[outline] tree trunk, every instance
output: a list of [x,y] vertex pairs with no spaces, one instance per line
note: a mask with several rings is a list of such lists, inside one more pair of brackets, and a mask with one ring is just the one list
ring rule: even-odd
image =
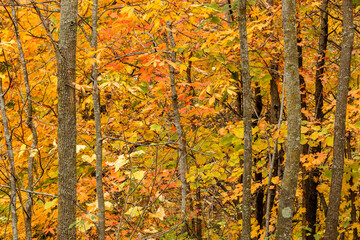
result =
[[58,83],[57,87],[58,95],[58,158],[59,162],[58,177],[58,190],[59,198],[58,221],[58,226],[57,239],[76,240],[76,227],[70,227],[76,220],[76,203],[77,199],[76,188],[76,109],[75,90],[74,85],[76,77],[75,71],[76,67],[76,52],[77,30],[77,10],[78,4],[77,0],[63,0],[61,3],[61,15],[59,33],[59,52],[57,53]]
[[[173,66],[169,65],[170,76],[171,88],[171,93],[172,103],[174,118],[174,122],[176,130],[178,136],[179,150],[178,152],[179,156],[178,158],[181,183],[181,206],[182,220],[185,221],[186,217],[186,203],[187,187],[186,174],[187,168],[186,155],[186,140],[182,128],[179,110],[178,97],[176,87],[175,70]],[[172,26],[170,22],[167,22],[168,32],[168,38],[170,43],[170,47],[173,49],[176,45],[172,32]],[[172,50],[171,53],[171,60],[174,64],[176,61],[176,53]],[[181,232],[184,233],[186,232],[186,225],[184,224]]]
[[[281,104],[277,82],[278,82],[280,78],[279,73],[279,58],[280,54],[276,53],[278,51],[273,47],[275,52],[272,57],[270,64],[269,74],[271,75],[270,84],[270,99],[269,122],[272,124],[278,124],[279,122],[281,111]],[[276,195],[276,187],[270,189],[271,180],[269,176],[269,178],[269,182],[266,196],[265,221],[265,237],[269,237],[270,217],[270,213],[272,208],[274,204],[274,200]],[[278,176],[279,167],[282,167],[278,164],[280,161],[280,156],[277,152],[278,146],[275,146],[273,155],[270,152],[269,163],[269,171],[271,168],[272,173],[268,175],[271,176]],[[268,7],[273,7],[274,4],[272,0],[267,0]],[[272,14],[268,14],[270,18]]]
[[[261,229],[263,225],[264,211],[264,188],[259,188],[256,193],[255,200],[255,215],[258,223]],[[257,82],[255,89],[255,118],[257,123],[260,119],[261,113],[263,108],[262,97],[260,91],[260,87],[258,83]],[[261,170],[255,172],[255,182],[260,183],[262,182],[263,178]],[[255,165],[262,159],[257,157],[253,159]],[[256,135],[254,141],[260,136]]]
[[251,173],[252,163],[252,103],[251,80],[248,51],[247,32],[246,21],[246,0],[240,0],[239,5],[239,35],[240,39],[241,59],[241,68],[243,87],[243,107],[244,113],[243,117],[244,125],[244,161],[243,184],[242,218],[243,222],[242,230],[241,239],[246,240],[251,240],[251,207],[252,203],[251,188],[251,181],[252,175]]
[[323,109],[322,111],[323,103],[323,89],[322,78],[325,72],[325,59],[327,47],[328,37],[328,16],[327,12],[328,0],[322,0],[321,7],[321,21],[319,41],[318,56],[317,60],[316,77],[315,76],[316,81],[315,98],[316,102],[315,109],[315,115],[316,119],[322,121],[323,117]]
[[31,240],[32,238],[32,231],[31,226],[32,216],[33,196],[32,198],[33,184],[33,167],[34,159],[35,155],[33,151],[36,151],[38,142],[37,132],[33,120],[32,102],[31,95],[31,90],[29,82],[29,75],[27,70],[27,66],[20,37],[17,19],[16,14],[15,2],[11,0],[12,16],[14,28],[16,37],[17,45],[20,57],[26,92],[27,116],[26,123],[31,131],[32,136],[32,140],[31,151],[29,155],[28,162],[28,189],[29,191],[25,209],[25,223],[26,239]]
[[340,59],[340,63],[338,89],[336,100],[336,108],[335,117],[334,136],[333,159],[331,185],[329,198],[329,202],[324,239],[331,240],[336,240],[338,235],[337,227],[338,227],[339,208],[341,200],[341,194],[343,174],[344,163],[345,145],[346,141],[345,134],[346,110],[347,106],[347,99],[349,83],[351,73],[350,69],[352,48],[354,37],[353,10],[353,0],[343,0],[343,39]]
[[[357,213],[356,204],[355,206],[356,201],[356,197],[357,193],[351,189],[350,190],[349,199],[351,203],[351,224],[353,225],[357,223],[357,219],[356,217]],[[348,132],[348,135],[346,140],[347,144],[346,148],[347,150],[347,157],[349,160],[353,160],[352,156],[351,141],[352,135],[351,137],[351,132]],[[356,227],[354,227],[353,230],[353,240],[357,240],[359,239],[358,232]],[[353,176],[351,176],[349,182],[350,187],[354,186],[354,181]]]
[[276,82],[279,78],[278,70],[279,66],[278,59],[273,59],[271,60],[270,69],[271,67],[270,72],[271,77],[270,84],[270,96],[271,100],[270,107],[270,123],[275,124],[278,122],[280,111],[280,99],[279,95],[278,86]]
[[[320,31],[318,53],[316,74],[315,77],[316,81],[315,98],[315,117],[319,122],[323,122],[323,89],[322,78],[325,72],[325,56],[327,47],[328,33],[328,17],[327,10],[328,0],[322,0],[320,14],[320,20],[321,22]],[[314,235],[316,232],[317,215],[318,201],[318,196],[317,189],[318,183],[315,179],[320,175],[317,169],[313,169],[308,173],[308,177],[304,181],[304,199],[306,212],[305,213],[305,219],[307,223],[307,227],[311,229],[311,234],[305,236],[305,240],[313,240],[315,239]],[[320,142],[318,146],[312,149],[312,152],[315,153],[321,152],[322,148]]]
[[[98,78],[97,63],[95,62],[92,66],[92,72],[91,76],[92,78],[93,92],[92,92],[94,112],[95,125],[96,137],[96,147],[95,151],[96,159],[96,190],[98,205],[98,240],[105,240],[105,208],[103,188],[102,173],[102,141],[101,122],[100,99],[100,95],[98,85]],[[97,49],[97,24],[98,18],[97,14],[98,8],[98,0],[93,0],[92,19],[92,47],[95,52]],[[94,59],[97,56],[94,54]]]
[[17,240],[18,238],[17,218],[16,207],[16,179],[15,164],[13,148],[12,140],[12,136],[9,129],[8,120],[6,112],[4,94],[2,88],[2,78],[0,78],[0,107],[2,118],[2,123],[4,131],[6,144],[7,148],[7,155],[9,160],[10,170],[10,208],[12,221],[13,240]]
[[301,134],[301,108],[300,89],[298,64],[297,41],[296,18],[295,10],[296,10],[296,0],[283,0],[282,4],[283,25],[285,49],[285,59],[284,80],[287,85],[288,134],[287,141],[287,147],[286,162],[284,176],[282,181],[280,198],[279,199],[279,204],[276,240],[288,240],[291,236],[291,228],[294,209],[294,202],[297,185],[300,157],[300,152],[301,146],[300,142]]

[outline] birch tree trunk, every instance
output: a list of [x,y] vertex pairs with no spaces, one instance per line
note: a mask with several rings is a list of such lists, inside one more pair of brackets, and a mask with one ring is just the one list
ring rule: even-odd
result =
[[[93,91],[92,95],[93,99],[94,115],[95,120],[96,142],[96,147],[95,151],[96,159],[96,190],[98,205],[98,240],[105,240],[105,209],[103,188],[102,175],[102,140],[101,123],[100,100],[100,95],[98,85],[98,78],[97,63],[95,62],[92,66],[92,74],[91,74],[93,86]],[[92,47],[95,52],[97,49],[97,22],[98,18],[97,14],[98,8],[98,0],[93,0],[92,21]],[[94,54],[94,58],[96,57]]]
[[333,159],[331,185],[329,199],[329,203],[327,215],[324,239],[331,240],[336,240],[338,235],[337,226],[338,228],[339,209],[341,198],[341,194],[343,174],[344,163],[345,145],[346,141],[345,132],[346,114],[348,90],[351,71],[350,72],[352,47],[354,40],[353,6],[353,0],[343,0],[343,4],[342,8],[343,12],[343,39],[340,59],[340,63],[338,89],[336,100],[336,108],[335,117],[334,136]]
[[298,62],[297,41],[296,18],[295,10],[296,10],[296,0],[282,0],[282,13],[284,37],[285,59],[284,79],[287,85],[287,119],[288,127],[286,163],[285,167],[284,176],[282,181],[281,190],[279,201],[279,206],[278,215],[276,240],[289,240],[291,236],[291,228],[294,209],[294,202],[297,184],[299,170],[300,152],[301,147],[300,143],[301,113],[301,105]]
[[75,90],[74,85],[76,77],[76,52],[77,30],[77,12],[78,4],[77,0],[62,0],[60,14],[61,12],[59,35],[59,51],[57,55],[57,65],[58,83],[57,87],[58,95],[58,158],[59,162],[58,175],[58,190],[59,198],[58,221],[58,226],[57,239],[76,240],[76,228],[69,226],[76,221],[76,203],[77,199],[76,188],[76,109]]
[[247,35],[246,18],[246,0],[240,0],[239,5],[239,35],[240,39],[241,59],[241,68],[243,87],[243,109],[244,113],[243,117],[244,125],[244,161],[243,184],[242,218],[243,223],[242,230],[241,239],[246,240],[251,240],[251,208],[252,202],[251,189],[251,185],[252,151],[252,125],[251,121],[252,115],[252,104],[251,81],[249,62],[248,49]]

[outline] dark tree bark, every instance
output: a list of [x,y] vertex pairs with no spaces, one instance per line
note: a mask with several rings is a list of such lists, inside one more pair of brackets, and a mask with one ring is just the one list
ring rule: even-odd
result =
[[[357,216],[356,218],[357,213],[356,204],[355,206],[356,201],[356,197],[357,193],[351,189],[350,190],[349,199],[351,203],[351,223],[353,224],[357,222]],[[351,137],[351,132],[348,132],[346,142],[347,158],[351,160],[353,159],[352,156],[351,141],[352,135]],[[359,240],[358,232],[356,227],[354,228],[353,229],[353,240]],[[351,176],[349,182],[350,186],[354,186],[354,181],[353,176]]]
[[278,59],[276,58],[277,59],[272,59],[270,66],[270,73],[271,77],[270,84],[270,100],[271,98],[270,105],[270,123],[275,124],[278,122],[280,111],[280,100],[278,88],[277,81],[280,78],[278,73],[279,67]]
[[77,0],[62,0],[60,14],[61,12],[59,35],[59,41],[57,57],[57,67],[58,83],[57,87],[58,97],[58,158],[59,162],[58,177],[58,188],[59,200],[57,238],[59,239],[76,240],[76,227],[70,227],[76,220],[76,203],[77,199],[76,188],[76,109],[75,90],[74,85],[76,77],[75,71],[76,67],[76,52],[77,30],[77,12],[78,4]]
[[[263,225],[264,211],[265,208],[264,203],[264,188],[259,188],[256,193],[255,200],[255,215],[258,223],[261,229]],[[259,84],[256,84],[255,91],[255,118],[257,122],[260,118],[263,107],[262,101],[262,97],[260,93],[260,88]],[[262,172],[258,170],[255,174],[254,178],[255,182],[261,182],[263,179]],[[254,158],[254,163],[256,166],[256,163],[260,161],[260,158]],[[255,135],[255,140],[261,136]]]
[[287,120],[288,126],[287,147],[286,162],[283,180],[282,181],[279,203],[276,240],[287,240],[291,238],[291,228],[294,209],[294,202],[297,185],[300,157],[300,150],[301,146],[300,142],[301,134],[301,109],[300,88],[298,62],[297,41],[296,18],[296,0],[282,0],[282,11],[285,51],[285,58],[284,81],[286,82],[287,90]]
[[240,39],[241,59],[241,69],[243,85],[243,106],[244,114],[243,118],[244,124],[244,161],[243,184],[242,218],[243,223],[242,230],[241,239],[246,240],[251,240],[251,207],[252,203],[251,188],[251,181],[252,175],[251,171],[252,165],[252,102],[251,81],[249,61],[248,50],[247,34],[246,19],[246,0],[240,0],[239,5],[239,35]]
[[322,0],[320,13],[321,17],[320,21],[321,21],[319,41],[318,53],[316,73],[316,78],[315,76],[316,81],[315,98],[316,102],[315,109],[315,115],[316,119],[322,121],[323,117],[323,97],[324,99],[323,92],[323,88],[322,79],[325,72],[325,59],[327,47],[328,37],[328,13],[327,15],[328,0]]
[[[100,94],[98,84],[98,78],[97,63],[92,64],[92,72],[91,76],[92,84],[94,91],[92,92],[94,112],[95,125],[96,137],[96,147],[95,151],[96,159],[96,190],[98,206],[98,240],[105,240],[105,207],[103,187],[103,181],[102,177],[103,173],[102,164],[102,136],[101,125]],[[92,19],[92,42],[91,44],[94,51],[98,50],[97,49],[97,24],[98,18],[97,14],[98,10],[98,0],[93,0]],[[96,55],[93,56],[96,58]]]
[[[322,78],[325,72],[325,56],[327,47],[328,35],[328,16],[327,12],[328,0],[322,0],[320,14],[320,31],[318,53],[317,62],[317,66],[315,78],[316,83],[315,94],[315,117],[319,122],[323,122],[323,89]],[[320,175],[317,169],[313,169],[308,172],[308,177],[304,181],[304,200],[306,212],[305,213],[305,218],[307,225],[311,230],[311,234],[307,234],[305,237],[306,240],[313,240],[315,239],[314,235],[316,232],[317,215],[318,201],[318,194],[317,189],[318,183],[315,179]],[[318,146],[312,149],[312,152],[315,153],[321,152],[322,148],[320,142]]]
[[351,63],[351,56],[354,37],[353,8],[353,0],[343,0],[343,4],[342,8],[343,12],[343,39],[341,51],[340,62],[338,89],[336,100],[336,110],[335,115],[334,136],[333,159],[332,169],[331,186],[330,190],[328,211],[327,215],[324,239],[331,240],[336,240],[338,235],[337,229],[338,225],[339,210],[341,199],[342,181],[343,177],[344,159],[346,138],[345,137],[346,110],[347,106],[347,99],[349,83],[351,73],[350,69]]

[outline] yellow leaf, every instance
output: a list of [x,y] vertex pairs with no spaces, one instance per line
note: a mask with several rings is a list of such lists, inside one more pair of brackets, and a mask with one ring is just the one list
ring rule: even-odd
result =
[[138,171],[134,173],[133,173],[132,177],[137,180],[139,181],[139,180],[143,179],[144,175],[145,175],[145,171]]
[[319,133],[318,132],[314,132],[310,135],[310,139],[315,140],[315,142],[318,138]]
[[18,156],[20,158],[23,154],[26,149],[26,145],[24,144],[23,144],[20,149]]
[[278,176],[274,177],[271,179],[271,181],[272,183],[276,185],[278,185],[280,182],[280,180]]
[[144,140],[152,140],[154,136],[154,135],[153,131],[146,131],[144,135],[142,136],[146,139]]
[[104,202],[105,208],[105,209],[109,210],[113,210],[113,204],[111,202],[107,201]]
[[29,141],[33,139],[33,135],[31,134],[30,134],[27,139]]
[[179,67],[176,65],[177,64],[171,61],[167,60],[166,61],[168,64],[176,69]]
[[196,61],[200,59],[196,57],[192,57],[188,60],[191,61]]
[[163,221],[165,216],[166,216],[165,211],[165,210],[161,205],[157,210],[155,214],[151,214],[150,212],[150,215],[151,217],[161,219],[159,220]]
[[30,153],[30,157],[33,157],[37,154],[38,150],[39,149],[32,149]]
[[142,156],[146,153],[142,150],[138,150],[140,151],[136,151],[130,154],[130,157],[137,157]]
[[327,137],[325,141],[327,146],[332,146],[334,141],[334,137],[332,135],[331,137]]
[[129,217],[135,217],[141,215],[143,212],[142,207],[136,206],[131,208],[124,214],[131,216]]
[[147,233],[152,233],[150,234],[154,233],[157,233],[158,232],[155,228],[151,226],[149,229],[146,229],[142,232]]
[[55,199],[51,201],[45,203],[44,207],[46,210],[50,208],[56,204],[58,200],[59,199]]
[[185,64],[181,64],[180,66],[180,70],[181,74],[182,72],[187,70],[187,66]]
[[116,161],[113,163],[108,163],[108,165],[113,166],[115,166],[115,171],[117,171],[128,162],[128,160],[124,155],[120,155],[117,160],[118,161]]
[[134,8],[132,7],[127,6],[123,8],[122,7],[121,13],[125,14],[129,14],[128,15],[130,18],[132,16],[134,12]]
[[90,163],[94,161],[96,159],[96,155],[94,153],[91,157],[87,155],[84,155],[81,157],[83,161]]
[[93,227],[95,227],[94,223],[93,223],[89,221],[85,221],[80,218],[78,218],[77,221],[78,222],[80,223],[76,225],[77,230],[83,233],[87,233],[85,232],[87,231]]
[[85,149],[87,147],[84,145],[76,145],[76,153],[79,153],[80,151]]
[[325,184],[322,184],[318,185],[316,189],[321,193],[327,193],[329,189],[329,187]]

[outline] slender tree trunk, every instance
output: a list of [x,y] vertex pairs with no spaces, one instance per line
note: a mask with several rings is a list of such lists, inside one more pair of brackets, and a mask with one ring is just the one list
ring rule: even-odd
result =
[[[322,79],[325,72],[325,56],[327,47],[328,33],[328,17],[327,10],[328,0],[322,0],[320,14],[320,22],[321,20],[320,31],[318,53],[316,74],[315,78],[316,83],[315,96],[315,117],[319,122],[323,122],[323,88]],[[309,171],[308,176],[304,181],[304,199],[306,212],[305,213],[305,218],[307,225],[311,230],[311,234],[306,235],[305,238],[307,240],[313,240],[315,239],[314,235],[316,232],[317,215],[318,201],[318,196],[317,189],[318,183],[316,179],[319,175],[318,169],[314,169]],[[315,153],[321,152],[322,148],[320,142],[318,146],[312,149],[312,152]]]
[[336,240],[338,235],[337,229],[338,225],[339,210],[341,199],[341,194],[343,174],[344,163],[345,145],[346,141],[345,136],[346,111],[347,105],[347,99],[349,83],[351,73],[350,69],[352,48],[354,37],[353,10],[353,0],[343,0],[343,39],[340,59],[340,63],[338,89],[336,100],[336,108],[335,117],[334,136],[333,159],[331,185],[329,198],[329,202],[324,239],[331,240]]
[[9,129],[8,120],[6,112],[4,94],[2,88],[2,78],[0,78],[0,107],[2,118],[2,123],[4,131],[6,144],[7,146],[7,155],[9,160],[10,170],[10,208],[12,221],[13,240],[17,240],[18,238],[17,218],[16,207],[16,179],[15,164],[13,148],[12,140],[12,136]]
[[243,106],[244,114],[243,118],[244,124],[244,162],[243,185],[242,219],[243,223],[242,230],[241,239],[246,240],[251,240],[251,207],[252,203],[251,188],[251,181],[252,175],[251,173],[252,163],[252,103],[251,80],[248,51],[247,32],[246,21],[246,0],[240,0],[239,5],[239,34],[240,38],[241,60],[241,69],[243,85]]
[[[272,156],[269,148],[269,171],[267,187],[266,212],[265,233],[265,238],[269,237],[270,231],[269,233],[270,221],[270,214],[274,200],[275,196],[275,192],[270,189],[273,171],[277,176],[281,177],[282,175],[280,170],[280,166],[283,159],[282,157],[283,155],[282,150],[278,150],[278,138],[276,138],[275,141],[273,149]],[[284,110],[285,90],[285,82],[283,82],[283,86],[282,91],[283,93],[280,106],[280,111],[277,128],[278,132],[281,127],[283,111]]]
[[[355,224],[357,221],[356,214],[357,216],[357,211],[355,203],[356,201],[356,197],[357,193],[351,189],[350,190],[350,194],[349,199],[351,203],[351,224]],[[347,144],[347,148],[346,146],[347,152],[347,158],[351,160],[353,159],[352,156],[351,144],[351,140],[352,136],[351,137],[351,132],[348,132],[348,135],[346,140]],[[359,238],[357,228],[353,228],[353,240],[358,240]],[[353,176],[351,176],[349,182],[350,187],[354,186],[354,181]]]
[[[264,211],[264,188],[259,188],[256,193],[255,202],[255,215],[258,223],[261,229],[263,225]],[[263,107],[262,101],[262,97],[260,91],[260,87],[258,83],[257,82],[255,89],[255,118],[257,122],[260,118]],[[255,173],[255,182],[260,182],[264,179],[263,178],[261,170],[256,172]],[[260,160],[260,158],[254,158],[253,162],[254,162],[255,166]],[[259,137],[257,134],[254,141]]]
[[[270,63],[270,67],[269,72],[271,77],[270,82],[270,99],[269,122],[272,124],[278,124],[279,122],[281,111],[281,104],[277,82],[278,82],[280,78],[279,73],[279,58],[280,54],[274,53]],[[265,237],[269,237],[270,217],[270,213],[273,206],[276,193],[276,187],[270,189],[271,179],[269,179],[267,192],[266,196],[265,217]],[[280,156],[277,152],[278,146],[275,146],[273,155],[269,157],[269,171],[271,168],[272,173],[269,173],[269,176],[274,176],[274,177],[278,175],[279,168]],[[267,0],[268,7],[273,7],[274,4],[272,0]],[[277,49],[273,48],[276,53]],[[268,14],[270,18],[272,14]]]
[[[310,203],[314,204],[310,210],[316,212],[317,205],[317,201],[309,197],[311,196],[311,192],[308,190],[313,188],[313,185],[311,185],[313,179],[312,175],[308,173],[304,167],[302,167],[303,183],[303,191],[304,191],[303,195],[304,197],[303,206],[307,211]],[[306,101],[306,85],[305,80],[301,73],[299,74],[300,86],[301,108],[305,110],[307,106]],[[303,50],[301,44],[302,38],[298,37],[298,57],[299,71],[302,71],[303,65]],[[309,220],[308,215],[308,211],[302,215],[303,226],[308,226],[307,224],[315,226],[316,220],[315,218],[315,224],[312,219]],[[301,154],[305,155],[309,154],[310,145],[305,144],[301,146]],[[302,235],[303,239],[307,239],[313,237],[313,234],[308,235],[308,228],[302,228]],[[302,111],[301,118],[304,121],[308,121],[306,116]],[[298,31],[299,29],[298,36],[301,34],[300,28],[300,23],[298,23]]]
[[74,85],[76,77],[75,71],[76,69],[76,52],[77,30],[77,10],[78,4],[77,0],[63,0],[61,3],[61,14],[59,34],[59,51],[57,55],[57,65],[58,83],[57,87],[58,95],[58,158],[59,162],[58,177],[58,191],[59,197],[58,220],[58,226],[57,239],[76,240],[76,227],[70,227],[76,220],[76,203],[77,199],[76,188],[76,109],[75,90]]
[[[196,202],[195,206],[197,213],[196,212],[196,217],[194,225],[194,232],[196,236],[197,240],[201,240],[202,238],[202,208],[201,187],[199,183],[196,189]],[[192,84],[192,71],[191,73],[192,67],[192,61],[188,61],[188,66],[186,72],[187,76],[187,80],[189,84]],[[195,97],[196,93],[195,94],[195,89],[191,86],[190,85],[191,95],[193,97]],[[196,132],[196,128],[197,128],[195,124],[192,124],[193,131]],[[192,98],[191,102],[191,106],[194,107],[194,101]],[[192,53],[190,53],[189,58],[189,60],[192,56]],[[196,179],[197,183],[199,182],[199,179]]]
[[[98,240],[105,240],[105,208],[103,188],[102,173],[102,140],[101,123],[100,100],[100,95],[98,85],[98,78],[97,63],[92,64],[92,79],[93,91],[92,95],[93,99],[94,115],[95,120],[96,142],[96,147],[95,151],[96,157],[96,190],[98,205]],[[92,21],[92,47],[95,52],[97,49],[97,22],[98,18],[97,14],[98,8],[98,0],[93,0]],[[93,56],[96,58],[96,55]]]
[[270,84],[270,96],[271,100],[270,107],[270,123],[275,124],[278,122],[280,111],[280,100],[278,88],[276,81],[280,78],[278,73],[279,67],[278,59],[273,59],[271,60],[270,69],[271,67],[270,72],[271,77]]
[[[174,122],[176,130],[178,136],[179,148],[178,154],[179,153],[178,162],[179,160],[179,167],[181,183],[181,206],[182,218],[184,222],[186,218],[186,203],[187,187],[186,174],[187,170],[186,153],[186,141],[181,123],[180,115],[179,110],[178,97],[176,87],[175,70],[173,66],[169,65],[170,75],[172,104],[174,117]],[[167,22],[168,32],[168,37],[170,44],[170,48],[175,48],[176,44],[172,32],[172,26],[170,22]],[[176,53],[172,49],[171,54],[171,60],[174,64],[176,61]],[[184,224],[182,228],[182,233],[186,233],[186,225]]]
[[318,120],[322,121],[323,117],[323,88],[322,79],[325,72],[325,59],[327,47],[328,37],[328,16],[327,12],[328,0],[322,0],[321,7],[321,13],[320,11],[321,17],[321,23],[320,30],[319,43],[316,74],[315,80],[316,79],[315,99],[316,101],[315,112],[315,116]]
[[226,16],[228,23],[229,27],[230,27],[232,22],[234,22],[234,16],[232,8],[231,0],[225,0],[225,3],[228,7],[228,11],[226,12]]
[[300,157],[300,152],[301,146],[300,142],[301,134],[301,106],[300,89],[298,64],[297,41],[296,18],[296,0],[283,0],[282,4],[283,25],[285,49],[285,61],[284,78],[287,85],[287,109],[288,116],[287,120],[288,124],[287,149],[285,170],[282,182],[278,214],[276,240],[287,240],[291,238],[291,228],[294,209],[294,202],[297,185]]
[[32,216],[33,196],[32,198],[33,184],[33,164],[38,142],[37,132],[35,126],[33,122],[33,116],[31,94],[31,90],[29,82],[29,77],[27,67],[20,37],[17,19],[16,14],[15,2],[11,0],[12,15],[12,19],[14,27],[18,49],[21,63],[25,86],[26,92],[27,116],[26,123],[31,131],[32,136],[32,140],[31,151],[28,160],[28,189],[29,191],[25,209],[25,217],[26,239],[31,240],[32,238],[32,231],[31,226]]

